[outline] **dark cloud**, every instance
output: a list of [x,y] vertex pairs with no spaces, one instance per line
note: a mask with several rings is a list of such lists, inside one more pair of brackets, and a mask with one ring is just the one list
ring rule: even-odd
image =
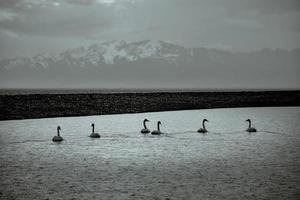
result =
[[93,4],[97,2],[96,0],[64,0],[64,2],[72,4],[88,5],[89,5]]
[[21,1],[22,0],[1,0],[0,3],[0,8],[10,8],[14,7],[17,3]]
[[293,12],[300,12],[300,1],[298,0],[248,0],[246,6],[246,8],[256,10],[260,12],[262,14],[281,14]]
[[41,6],[36,6],[29,9],[17,10],[20,12],[15,13],[16,16],[12,19],[7,18],[0,21],[0,30],[6,30],[20,34],[45,36],[64,37],[85,36],[91,34],[95,32],[100,32],[109,28],[113,22],[114,15],[112,13],[111,8],[100,5],[96,5],[91,8],[83,8],[78,6],[66,5],[62,7],[45,7]]

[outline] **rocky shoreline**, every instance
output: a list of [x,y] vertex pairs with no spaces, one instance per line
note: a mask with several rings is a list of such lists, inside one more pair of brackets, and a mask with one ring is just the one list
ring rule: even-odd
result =
[[200,109],[217,108],[250,107],[289,106],[300,106],[300,91],[259,91],[255,92],[170,92],[128,93],[111,93],[67,94],[36,94],[14,95],[0,95],[0,120],[28,119],[33,118],[63,117],[70,116],[81,116],[96,115],[113,114],[130,113],[153,112],[162,111],[181,110]]

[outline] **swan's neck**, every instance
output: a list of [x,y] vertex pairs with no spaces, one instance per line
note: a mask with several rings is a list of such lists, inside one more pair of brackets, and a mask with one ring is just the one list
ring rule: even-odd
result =
[[144,121],[143,124],[144,128],[147,129],[146,125],[146,121]]
[[247,121],[249,122],[249,128],[251,128],[251,121]]
[[205,121],[202,122],[203,129],[205,129]]
[[160,123],[158,123],[157,126],[158,131],[160,131]]
[[94,133],[94,126],[92,126],[92,133]]
[[57,129],[57,135],[60,136],[60,131],[61,130]]

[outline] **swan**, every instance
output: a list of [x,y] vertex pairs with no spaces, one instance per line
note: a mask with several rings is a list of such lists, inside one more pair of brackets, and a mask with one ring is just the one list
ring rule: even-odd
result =
[[198,131],[196,132],[201,133],[207,133],[208,132],[206,128],[205,127],[205,122],[210,122],[206,119],[203,119],[202,124],[202,128],[198,129]]
[[147,119],[144,119],[143,124],[144,127],[141,131],[141,133],[146,134],[150,133],[150,130],[147,128],[146,123],[147,122],[151,122]]
[[60,136],[60,133],[59,133],[61,129],[60,126],[57,126],[57,136],[54,136],[52,140],[54,142],[59,142],[63,141],[63,137]]
[[253,127],[251,127],[251,121],[252,120],[248,119],[245,121],[249,122],[249,126],[247,130],[246,131],[250,133],[251,132],[257,132],[257,130]]
[[94,127],[95,127],[94,123],[91,124],[92,128],[92,132],[89,137],[94,138],[100,138],[100,134],[99,133],[95,133],[94,131]]
[[157,123],[157,130],[152,131],[151,134],[154,135],[159,135],[164,134],[160,131],[160,127],[161,123],[159,120]]

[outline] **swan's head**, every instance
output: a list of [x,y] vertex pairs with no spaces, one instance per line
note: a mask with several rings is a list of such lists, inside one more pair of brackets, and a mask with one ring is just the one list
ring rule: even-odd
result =
[[144,119],[144,122],[151,122],[147,119]]
[[57,126],[57,130],[61,130],[61,127],[59,126]]
[[251,122],[251,120],[249,119],[245,120],[248,122]]
[[158,121],[158,124],[161,125],[161,123],[162,122]]
[[206,119],[203,119],[203,122],[210,122]]
[[93,122],[91,125],[93,128],[95,126]]

